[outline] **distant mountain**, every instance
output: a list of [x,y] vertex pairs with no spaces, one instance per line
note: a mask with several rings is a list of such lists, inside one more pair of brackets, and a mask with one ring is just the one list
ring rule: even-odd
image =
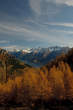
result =
[[50,61],[53,60],[58,56],[62,54],[66,54],[70,49],[69,47],[62,47],[54,46],[56,47],[42,48],[37,48],[31,49],[27,50],[29,49],[24,50],[16,51],[9,52],[9,54],[13,55],[20,60],[26,63],[27,64],[28,64],[34,67],[40,67],[46,64]]

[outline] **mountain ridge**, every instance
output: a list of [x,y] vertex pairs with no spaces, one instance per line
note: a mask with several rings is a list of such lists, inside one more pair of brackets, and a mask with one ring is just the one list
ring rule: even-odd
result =
[[42,48],[31,49],[29,53],[22,51],[17,51],[19,52],[13,51],[15,52],[8,52],[13,55],[17,58],[24,62],[25,60],[26,64],[29,64],[30,66],[37,67],[41,67],[46,64],[50,61],[55,59],[55,58],[63,53],[65,54],[71,49],[68,47],[59,47],[55,46],[57,47]]

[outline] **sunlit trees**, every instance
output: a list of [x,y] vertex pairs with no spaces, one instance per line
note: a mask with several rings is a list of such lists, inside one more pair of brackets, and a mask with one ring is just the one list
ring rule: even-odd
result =
[[65,92],[66,98],[72,99],[73,97],[73,73],[72,73],[70,68],[68,64],[65,64],[64,79],[62,80],[64,80]]
[[[22,64],[18,61],[14,59],[11,57],[10,56],[11,60],[8,60],[6,56],[5,58],[3,55],[0,55],[0,60],[2,61],[0,65],[0,72],[4,74],[0,74],[1,75],[0,81],[3,76],[3,82],[0,83],[0,104],[17,104],[24,105],[24,103],[29,103],[30,101],[32,102],[40,99],[43,100],[47,101],[51,99],[65,100],[67,99],[72,100],[73,98],[73,76],[72,67],[70,67],[70,64],[69,59],[67,60],[67,55],[65,60],[65,56],[58,58],[54,61],[53,62],[48,64],[48,65],[41,68],[33,68],[25,67],[24,69],[24,64]],[[11,73],[13,73],[13,78],[7,75]],[[69,58],[69,55],[68,57]]]
[[54,66],[53,67],[50,71],[49,76],[49,80],[51,85],[53,98],[58,99],[64,99],[65,89],[64,88],[63,75],[62,71],[61,71],[57,68]]
[[54,97],[58,99],[62,98],[63,99],[68,99],[66,98],[71,99],[73,98],[73,73],[72,73],[70,68],[68,64],[63,62],[59,62],[58,66],[56,67],[57,66],[53,66],[53,68],[51,68],[49,76],[49,79],[51,83],[52,90]]
[[73,73],[72,73],[70,68],[69,65],[63,62],[59,62],[57,67],[54,65],[50,70],[49,72],[46,68],[40,69],[32,69],[34,68],[28,69],[26,70],[23,75],[16,77],[12,80],[13,79],[9,79],[6,83],[2,84],[0,84],[0,104],[5,104],[5,100],[7,105],[8,104],[13,103],[13,102],[17,104],[22,104],[23,106],[25,102],[34,101],[39,99],[44,100],[56,99],[60,100],[67,99],[72,99],[73,97]]

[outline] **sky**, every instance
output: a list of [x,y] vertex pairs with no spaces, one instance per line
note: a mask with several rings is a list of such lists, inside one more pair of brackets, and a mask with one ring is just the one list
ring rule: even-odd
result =
[[14,48],[20,49],[25,48],[36,48],[41,47],[58,46],[66,46],[73,47],[73,0],[0,0],[0,47],[5,48],[11,49]]

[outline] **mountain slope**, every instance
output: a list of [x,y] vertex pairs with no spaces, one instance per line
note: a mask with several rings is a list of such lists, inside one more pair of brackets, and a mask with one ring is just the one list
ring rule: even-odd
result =
[[22,62],[18,60],[17,60],[15,56],[9,54],[6,50],[0,49],[0,81],[8,81],[6,80],[10,77],[14,77],[18,75],[21,75],[23,72],[25,68],[29,67],[30,66],[26,65]]
[[61,56],[55,57],[57,58],[53,60],[47,64],[46,64],[45,68],[46,66],[50,71],[50,67],[51,69],[55,64],[56,68],[59,64],[59,62],[63,62],[68,64],[70,67],[72,71],[73,69],[72,70],[73,66],[73,49],[72,49],[70,50],[69,50],[67,54],[62,54]]
[[53,103],[58,104],[60,101],[60,105],[62,100],[64,102],[68,102],[68,101],[72,104],[73,104],[72,100],[73,100],[73,69],[73,49],[67,53],[66,55],[64,54],[58,57],[57,58],[46,65],[40,68],[28,68],[23,70],[23,74],[19,76],[17,76],[13,79],[10,78],[6,83],[2,84],[0,84],[0,104],[13,104],[20,105],[24,106],[26,102],[26,104],[32,107],[36,106],[35,107],[41,103],[41,104],[46,105],[47,102],[47,106],[49,105],[52,100],[52,105]]
[[60,56],[63,52],[65,54],[66,53],[71,49],[67,47],[50,47],[48,48],[41,48],[33,49],[29,52],[31,53],[29,53],[22,51],[16,52],[16,51],[14,52],[10,52],[10,54],[14,55],[14,56],[24,62],[26,62],[26,64],[28,64],[34,67],[40,67],[46,64],[52,60],[53,60],[58,56]]

